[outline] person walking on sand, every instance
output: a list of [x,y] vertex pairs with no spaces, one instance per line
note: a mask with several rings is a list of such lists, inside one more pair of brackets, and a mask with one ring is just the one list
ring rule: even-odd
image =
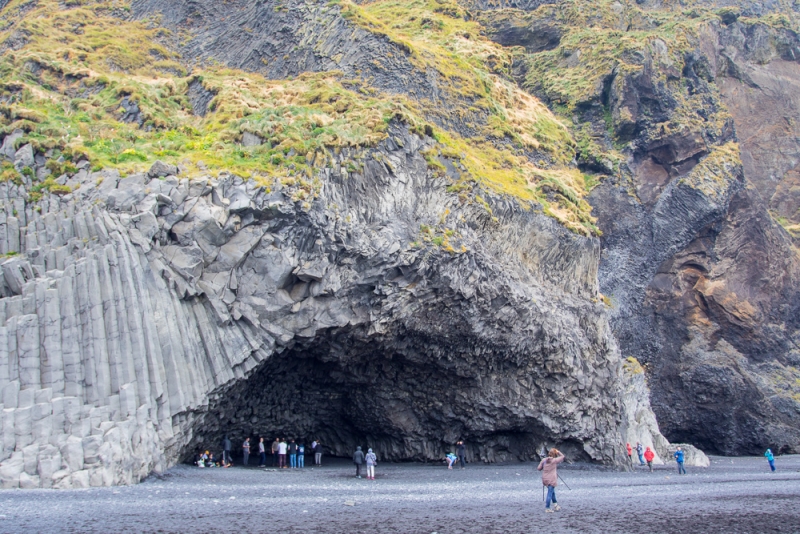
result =
[[461,469],[465,469],[465,463],[466,449],[465,445],[463,441],[459,441],[457,444],[457,455],[460,466]]
[[776,472],[776,468],[774,462],[774,456],[771,450],[771,449],[768,448],[765,453],[764,455],[767,459],[770,466],[772,472]]
[[640,462],[640,465],[644,466],[645,462],[643,458],[643,448],[640,442],[637,442],[636,447],[637,454]]
[[673,456],[676,460],[678,467],[678,474],[686,474],[686,471],[684,467],[684,452],[679,445]]
[[272,444],[271,449],[273,458],[272,463],[272,467],[279,467],[279,438],[275,438],[274,442]]
[[356,466],[356,478],[361,478],[360,471],[361,473],[361,467],[364,462],[364,454],[362,451],[360,446],[358,446],[353,456],[353,461]]
[[260,436],[258,445],[259,453],[260,463],[259,467],[263,468],[266,467],[266,455],[264,442],[264,438]]
[[[558,483],[557,465],[563,461],[565,457],[561,452],[554,448],[549,451],[548,456],[541,461],[537,468],[540,471],[542,471],[542,484],[548,488],[545,507],[545,512],[559,511],[560,507],[557,503],[555,489]],[[550,508],[551,502],[554,504],[553,509]]]
[[629,462],[632,466],[632,447],[630,443],[626,443],[626,448],[629,461]]
[[314,454],[315,458],[315,465],[317,466],[321,466],[321,462],[322,454],[323,454],[321,442],[317,441],[314,446],[313,449]]
[[365,458],[367,469],[367,478],[371,480],[375,480],[375,466],[377,465],[377,461],[376,456],[371,448],[369,448]]
[[648,445],[645,452],[644,453],[644,457],[647,463],[650,472],[653,472],[653,465],[652,463],[654,459],[654,453]]
[[244,442],[242,447],[243,449],[243,466],[247,467],[249,463],[250,447],[250,439],[251,438],[247,437]]

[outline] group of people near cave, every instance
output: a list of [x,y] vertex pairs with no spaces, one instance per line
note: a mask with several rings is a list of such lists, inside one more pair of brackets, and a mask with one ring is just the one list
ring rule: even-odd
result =
[[[275,438],[271,446],[272,467],[292,469],[305,467],[305,455],[310,452],[314,454],[314,464],[320,467],[322,455],[322,445],[320,441],[314,439],[309,450],[302,441],[297,442],[293,439]],[[199,467],[231,467],[233,463],[231,457],[232,443],[227,434],[223,439],[221,444],[223,451],[221,458],[214,457],[214,452],[197,450],[194,457],[194,464]],[[257,448],[260,462],[258,467],[267,467],[267,453],[264,437],[259,437]],[[243,465],[248,466],[252,447],[251,441],[248,436],[242,444]],[[287,466],[287,455],[289,461]]]

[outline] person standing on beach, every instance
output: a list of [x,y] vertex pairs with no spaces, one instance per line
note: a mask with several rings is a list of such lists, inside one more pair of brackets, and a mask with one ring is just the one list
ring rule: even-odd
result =
[[266,455],[264,442],[264,438],[260,436],[259,441],[259,446],[258,444],[259,451],[260,463],[259,467],[266,467]]
[[356,478],[361,478],[360,472],[362,464],[364,463],[364,454],[362,451],[360,446],[358,446],[354,454],[353,459],[354,463],[356,466]]
[[287,468],[286,462],[287,450],[287,444],[284,438],[280,438],[278,454],[279,458],[279,468]]
[[772,472],[776,472],[776,468],[774,462],[774,456],[771,450],[771,449],[768,448],[765,453],[764,455],[767,459],[770,466]]
[[632,447],[630,443],[626,443],[626,448],[629,461],[629,462],[632,466]]
[[244,442],[242,447],[243,449],[243,466],[247,466],[249,462],[250,448],[250,439],[251,438],[247,437]]
[[678,465],[678,474],[686,474],[686,471],[684,467],[684,452],[681,447],[677,447],[676,453],[675,451],[674,456]]
[[465,464],[466,448],[463,440],[457,443],[457,455],[460,466],[461,469],[465,469]]
[[321,466],[322,451],[322,447],[321,442],[317,441],[314,446],[313,449],[314,454],[315,458],[315,465],[317,466]]
[[648,445],[645,452],[644,453],[644,457],[647,463],[650,472],[653,472],[653,467],[652,463],[654,459],[654,453]]
[[637,442],[636,447],[637,454],[640,462],[640,465],[645,465],[645,462],[643,458],[643,448],[640,442]]
[[274,442],[273,442],[271,447],[273,458],[272,467],[279,467],[279,438],[275,438]]
[[294,439],[291,439],[288,445],[288,450],[290,462],[290,467],[293,469],[297,468],[297,445]]
[[[555,491],[558,482],[557,465],[563,461],[565,457],[561,452],[554,448],[549,451],[548,456],[541,461],[537,468],[540,471],[542,471],[542,484],[548,488],[547,492],[545,512],[559,511],[560,507],[557,503]],[[550,509],[551,501],[554,505],[553,509]]]
[[232,462],[231,457],[231,453],[232,445],[231,441],[227,435],[225,435],[222,443],[223,447],[223,463],[224,467],[230,467]]
[[376,456],[371,448],[369,448],[365,458],[367,469],[367,478],[375,481],[375,466],[377,465],[377,461]]
[[298,468],[304,468],[304,464],[305,450],[304,444],[302,442],[298,444],[298,454],[297,458],[298,462]]

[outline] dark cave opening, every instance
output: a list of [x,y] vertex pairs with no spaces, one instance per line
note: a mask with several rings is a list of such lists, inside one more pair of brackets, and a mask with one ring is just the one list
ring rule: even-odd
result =
[[[373,448],[380,459],[396,461],[437,461],[454,449],[458,440],[466,441],[468,461],[537,460],[543,445],[545,432],[535,421],[505,416],[498,418],[487,412],[479,369],[450,358],[435,358],[409,349],[410,343],[395,340],[388,345],[345,330],[275,354],[265,361],[249,376],[210,398],[208,411],[197,421],[192,438],[182,451],[182,458],[188,461],[198,449],[220,452],[222,439],[227,434],[232,442],[234,459],[242,457],[241,444],[247,436],[251,438],[251,466],[258,463],[258,438],[263,436],[268,457],[274,438],[294,439],[305,444],[308,455],[312,440],[321,441],[326,456],[350,457],[357,446]],[[512,406],[492,406],[491,410],[512,411]]]

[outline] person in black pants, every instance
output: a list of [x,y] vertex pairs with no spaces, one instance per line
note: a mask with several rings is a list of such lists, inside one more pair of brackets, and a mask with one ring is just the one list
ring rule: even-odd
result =
[[457,444],[457,454],[458,460],[460,464],[461,469],[465,469],[465,465],[466,461],[465,459],[466,453],[466,449],[465,445],[463,441],[459,441]]

